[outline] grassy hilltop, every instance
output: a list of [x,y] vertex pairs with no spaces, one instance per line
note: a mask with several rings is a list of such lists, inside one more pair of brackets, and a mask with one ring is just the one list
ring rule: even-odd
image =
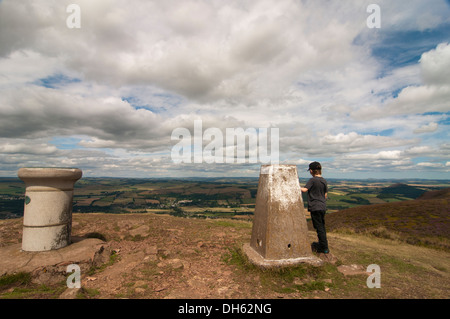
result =
[[[107,208],[112,205],[97,206],[93,203],[110,202],[129,213],[123,214],[102,212],[73,214],[73,236],[101,238],[111,250],[110,261],[101,267],[94,267],[82,275],[82,287],[74,297],[81,298],[146,298],[155,299],[170,298],[242,298],[247,299],[264,298],[275,299],[318,298],[448,298],[450,285],[449,218],[448,209],[449,189],[436,182],[394,184],[384,180],[361,185],[354,181],[343,181],[330,187],[331,200],[348,207],[327,215],[327,226],[331,253],[337,258],[321,267],[303,265],[281,270],[261,270],[249,264],[242,250],[242,245],[250,241],[252,224],[250,211],[257,184],[253,181],[183,181],[187,184],[171,181],[142,181],[138,183],[117,179],[85,181],[76,187],[76,207]],[[58,283],[37,282],[32,273],[19,273],[0,277],[0,298],[57,298],[66,291],[65,280]],[[0,247],[21,243],[22,218],[0,220]],[[381,289],[369,289],[366,284],[367,277],[366,268],[372,264],[380,265],[381,272]],[[138,198],[160,206],[153,208],[136,208]],[[359,271],[351,275],[341,272],[342,267],[354,268]],[[21,192],[15,187],[7,187],[10,197]],[[215,218],[183,218],[172,216],[178,213],[184,217],[198,217],[207,215]],[[118,203],[132,192],[135,200],[122,200],[128,204]],[[309,241],[317,240],[310,224]],[[356,206],[361,199],[365,199],[372,204]],[[217,203],[215,212],[210,205],[213,201]],[[87,205],[88,196],[93,200]]]

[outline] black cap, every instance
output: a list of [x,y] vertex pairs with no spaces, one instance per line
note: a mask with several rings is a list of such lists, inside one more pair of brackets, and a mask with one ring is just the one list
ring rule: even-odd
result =
[[319,162],[315,161],[316,162],[313,162],[309,164],[309,168],[307,169],[308,171],[311,170],[322,169],[321,164]]

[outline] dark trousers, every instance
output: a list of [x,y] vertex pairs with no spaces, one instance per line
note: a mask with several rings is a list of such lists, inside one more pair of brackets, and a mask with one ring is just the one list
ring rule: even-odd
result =
[[318,238],[319,242],[319,249],[324,250],[328,249],[328,244],[325,226],[325,211],[312,211],[311,213],[311,217],[313,225],[317,233]]

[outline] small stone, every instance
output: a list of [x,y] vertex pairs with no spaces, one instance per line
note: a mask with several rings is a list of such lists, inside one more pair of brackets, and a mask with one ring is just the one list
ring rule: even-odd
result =
[[166,267],[170,267],[174,269],[180,269],[184,267],[184,266],[183,262],[179,259],[168,259],[170,260],[165,260],[157,264],[158,267],[162,268]]
[[156,292],[159,292],[164,290],[168,288],[165,286],[157,286],[159,287],[155,287],[153,290]]
[[150,255],[145,257],[144,256],[144,261],[154,261],[158,260],[157,256],[155,255]]
[[146,292],[145,291],[145,289],[143,288],[135,288],[135,292],[139,294]]
[[143,286],[147,284],[147,282],[142,280],[138,280],[140,281],[136,281],[135,286],[139,287]]
[[67,288],[59,297],[59,299],[76,299],[78,292],[82,289],[80,288]]
[[182,261],[178,259],[172,259],[174,260],[170,260],[169,263],[173,269],[180,269],[184,267],[184,265]]
[[146,246],[144,250],[145,254],[150,255],[157,255],[158,251],[158,250],[157,246],[148,246],[147,248]]
[[204,242],[200,241],[197,243],[197,247],[200,248],[204,247],[205,246]]
[[356,275],[368,275],[363,266],[354,264],[350,265],[342,265],[337,267],[338,271],[347,276]]
[[143,225],[135,229],[129,231],[129,232],[131,236],[135,236],[139,235],[143,237],[147,236],[149,231],[149,226],[145,225]]

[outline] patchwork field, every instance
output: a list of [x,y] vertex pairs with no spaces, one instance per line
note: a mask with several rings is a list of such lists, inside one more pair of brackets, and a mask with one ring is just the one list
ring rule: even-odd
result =
[[[168,214],[175,216],[209,218],[221,217],[250,218],[254,211],[258,182],[258,178],[215,178],[193,179],[137,179],[115,178],[83,178],[76,183],[73,205],[73,211],[77,213],[109,213],[152,212]],[[428,180],[395,181],[391,180],[374,180],[370,181],[329,179],[329,198],[327,205],[329,213],[356,207],[375,204],[381,204],[415,199],[427,191],[438,190],[450,186],[450,181]],[[24,194],[25,190],[23,182],[16,178],[0,178],[0,219],[18,218],[23,215]],[[307,180],[301,180],[299,184],[304,185]],[[306,195],[302,196],[306,207]]]

